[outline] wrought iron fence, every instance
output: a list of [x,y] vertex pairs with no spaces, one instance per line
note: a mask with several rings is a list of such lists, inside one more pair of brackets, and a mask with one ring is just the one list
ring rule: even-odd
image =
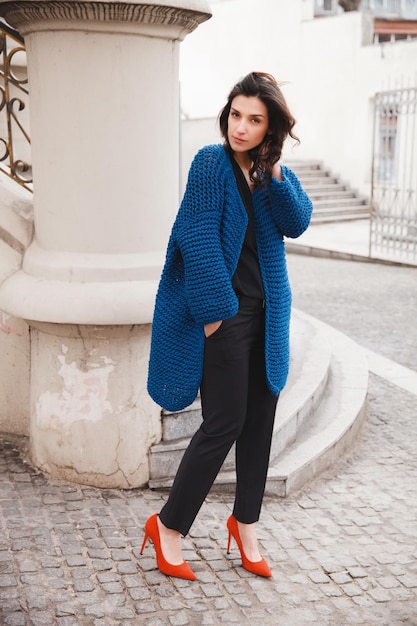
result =
[[417,264],[417,87],[378,92],[375,97],[374,142],[372,176],[372,209],[370,235],[370,256],[384,258]]
[[32,191],[32,168],[30,164],[30,138],[28,129],[29,125],[27,103],[29,97],[25,46],[23,39],[19,33],[6,24],[0,22],[0,170],[6,174],[28,190]]

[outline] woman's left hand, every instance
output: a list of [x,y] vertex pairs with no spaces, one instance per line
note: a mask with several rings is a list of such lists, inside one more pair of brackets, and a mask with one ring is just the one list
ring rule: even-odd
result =
[[215,333],[221,325],[223,321],[218,321],[216,322],[210,323],[205,325],[204,327],[204,331],[206,338]]

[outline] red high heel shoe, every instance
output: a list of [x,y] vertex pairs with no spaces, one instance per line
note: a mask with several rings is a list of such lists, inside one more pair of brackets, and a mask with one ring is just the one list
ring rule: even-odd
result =
[[227,553],[230,553],[230,549],[231,537],[233,537],[240,551],[243,568],[255,574],[265,577],[271,577],[272,573],[265,559],[262,557],[260,561],[250,561],[246,556],[244,552],[241,540],[237,521],[232,514],[227,520],[228,538]]
[[153,514],[147,521],[145,525],[145,531],[144,538],[140,553],[142,556],[147,539],[150,538],[155,548],[156,558],[158,568],[162,573],[166,575],[189,580],[196,580],[196,576],[192,569],[185,561],[179,565],[173,565],[166,561],[161,548],[160,535],[157,520],[157,514]]

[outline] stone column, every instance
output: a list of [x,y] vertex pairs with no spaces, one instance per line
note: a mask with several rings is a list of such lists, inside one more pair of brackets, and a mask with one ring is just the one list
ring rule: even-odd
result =
[[0,1],[0,13],[25,36],[29,77],[34,198],[35,238],[24,255],[22,268],[0,286],[0,309],[30,322],[32,339],[31,380],[30,452],[33,463],[54,476],[104,487],[136,487],[148,482],[148,447],[160,439],[160,411],[146,395],[147,356],[154,298],[172,220],[179,204],[179,108],[178,63],[179,42],[210,15],[206,0],[176,0],[113,2],[26,0]]

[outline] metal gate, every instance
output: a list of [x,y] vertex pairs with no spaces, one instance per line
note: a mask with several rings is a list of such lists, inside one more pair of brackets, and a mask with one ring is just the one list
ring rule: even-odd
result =
[[372,167],[372,206],[370,236],[370,256],[409,263],[417,265],[417,87],[378,92],[375,97],[373,162]]

